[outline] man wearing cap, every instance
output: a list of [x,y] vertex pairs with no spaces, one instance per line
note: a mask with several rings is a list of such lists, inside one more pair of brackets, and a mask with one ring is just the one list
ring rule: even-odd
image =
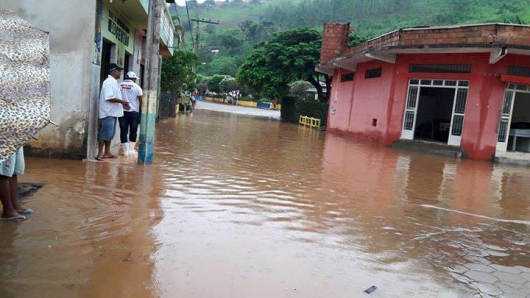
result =
[[135,73],[130,70],[126,75],[124,81],[120,83],[120,87],[123,98],[125,100],[129,103],[130,107],[129,109],[125,109],[123,117],[119,117],[120,133],[120,137],[124,155],[127,156],[135,153],[134,149],[137,139],[137,133],[140,117],[139,113],[143,95],[141,87],[136,84],[137,77]]
[[109,65],[108,73],[110,73],[103,83],[100,94],[99,109],[99,119],[100,121],[98,137],[98,142],[99,148],[96,160],[101,161],[105,158],[115,158],[115,156],[111,154],[110,147],[111,141],[115,135],[115,131],[117,118],[123,116],[123,110],[131,108],[126,100],[123,100],[117,79],[121,78],[121,70],[123,69],[114,63]]

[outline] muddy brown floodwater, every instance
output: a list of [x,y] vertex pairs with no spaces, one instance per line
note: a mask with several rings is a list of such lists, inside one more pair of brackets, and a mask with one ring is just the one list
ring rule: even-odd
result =
[[25,200],[25,205],[37,210],[26,224],[0,224],[0,297],[365,297],[364,290],[374,285],[378,287],[370,297],[530,297],[530,169],[400,151],[308,129],[270,119],[201,110],[159,122],[155,164],[151,166],[38,159],[28,158],[28,172],[21,180],[47,183],[40,191]]

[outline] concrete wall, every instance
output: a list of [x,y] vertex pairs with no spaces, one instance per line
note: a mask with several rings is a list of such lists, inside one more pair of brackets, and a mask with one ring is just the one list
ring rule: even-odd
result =
[[352,101],[354,81],[341,82],[342,75],[350,73],[350,71],[339,69],[333,78],[333,86],[330,98],[330,112],[328,116],[328,128],[340,131],[347,131],[350,123]]
[[76,1],[48,0],[45,5],[39,0],[2,0],[1,6],[14,11],[21,17],[29,21],[43,30],[50,32],[50,43],[52,100],[51,119],[60,126],[57,128],[49,125],[36,136],[39,141],[30,141],[28,153],[56,157],[81,158],[85,156],[85,134],[87,122],[87,112],[89,104],[90,85],[92,69],[91,62],[94,35],[95,13],[95,1]]

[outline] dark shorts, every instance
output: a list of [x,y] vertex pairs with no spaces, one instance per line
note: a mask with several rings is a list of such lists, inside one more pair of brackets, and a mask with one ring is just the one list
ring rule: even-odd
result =
[[116,123],[117,117],[106,117],[99,120],[99,125],[98,140],[111,141],[114,137],[116,129]]

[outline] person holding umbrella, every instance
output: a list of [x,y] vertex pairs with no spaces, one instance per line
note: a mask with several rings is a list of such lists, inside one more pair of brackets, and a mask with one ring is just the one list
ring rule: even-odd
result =
[[17,16],[15,12],[0,8],[0,111],[0,199],[3,209],[0,219],[4,221],[20,222],[26,219],[26,215],[32,213],[31,209],[23,209],[18,200],[18,176],[25,172],[25,164],[22,146],[36,135],[42,128],[51,123],[51,86],[49,44],[49,33],[42,30],[25,20]]
[[123,110],[129,110],[131,105],[125,100],[123,100],[119,85],[117,80],[121,77],[121,70],[124,69],[113,63],[109,65],[107,80],[104,81],[101,89],[99,105],[99,119],[100,121],[98,137],[98,154],[95,159],[101,161],[105,158],[115,158],[116,156],[112,155],[110,149],[111,141],[114,137],[116,128],[116,123],[118,118],[124,115]]
[[0,163],[0,199],[3,209],[0,220],[5,221],[21,222],[27,219],[25,215],[33,213],[33,209],[26,209],[21,207],[18,198],[18,180],[17,176],[23,174],[25,169],[25,163],[24,159],[23,148],[19,148],[16,152],[3,162]]

